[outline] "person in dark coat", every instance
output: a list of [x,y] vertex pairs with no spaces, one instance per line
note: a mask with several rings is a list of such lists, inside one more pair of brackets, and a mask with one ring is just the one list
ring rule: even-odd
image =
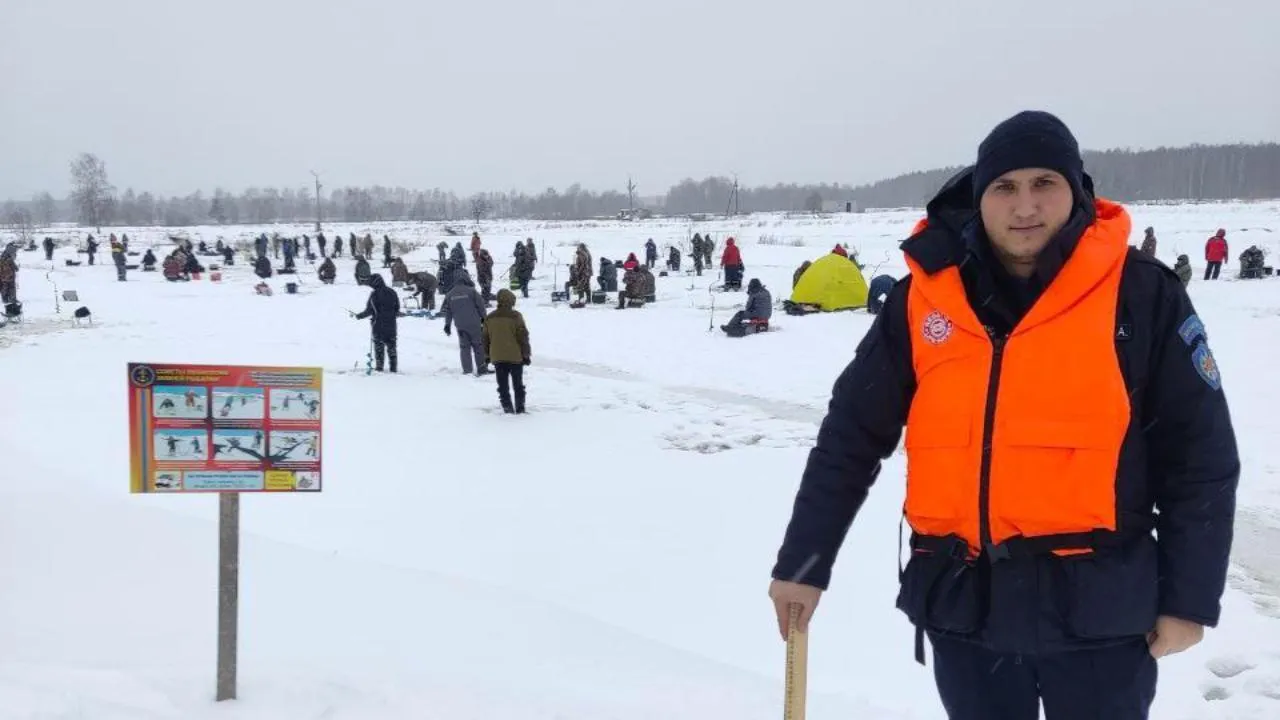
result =
[[1046,717],[1145,719],[1156,692],[1157,659],[1192,647],[1218,622],[1230,555],[1240,463],[1230,413],[1204,325],[1180,281],[1166,266],[1128,246],[1130,219],[1123,207],[1096,196],[1074,136],[1049,113],[1026,112],[1002,122],[979,147],[977,164],[953,177],[927,206],[927,216],[902,246],[911,273],[898,282],[833,388],[828,409],[806,463],[769,588],[783,635],[790,626],[789,608],[800,606],[798,630],[804,630],[830,578],[840,545],[873,484],[904,435],[908,481],[903,513],[911,545],[896,604],[917,628],[916,657],[924,663],[926,635],[931,643],[936,686],[951,720]]
[[372,340],[375,366],[375,370],[381,373],[384,369],[384,360],[389,362],[390,373],[397,373],[397,328],[400,311],[399,299],[395,291],[388,287],[380,274],[372,274],[367,281],[371,291],[365,310],[353,317],[358,319],[371,318]]
[[[523,380],[523,369],[531,363],[531,349],[528,330],[522,314],[515,310],[516,296],[506,287],[497,292],[497,309],[485,318],[482,330],[483,343],[485,354],[494,365],[501,406],[506,414],[525,414],[526,389]],[[514,402],[510,392],[514,385]]]
[[703,238],[704,266],[709,269],[714,268],[713,261],[713,254],[715,246],[715,242],[709,232]]
[[886,275],[878,275],[872,279],[868,290],[867,309],[870,314],[879,314],[885,301],[891,292],[896,282],[892,276]]
[[741,337],[747,334],[748,326],[753,323],[767,323],[772,316],[772,295],[758,278],[753,278],[748,285],[747,300],[744,310],[737,312],[721,329],[728,335],[732,337]]
[[383,249],[384,259],[384,267],[390,267],[393,259],[393,253],[392,242],[389,237],[389,235],[384,235]]
[[619,293],[617,309],[624,309],[628,307],[642,307],[655,292],[655,279],[647,265],[638,265],[634,268],[626,271],[623,278],[623,290]]
[[261,258],[267,256],[268,240],[265,234],[260,234],[255,240],[255,250],[257,257]]
[[516,247],[514,264],[510,270],[516,281],[517,286],[520,290],[523,298],[528,298],[529,283],[532,278],[534,269],[534,263],[526,246],[517,243]]
[[1144,254],[1150,257],[1155,257],[1157,252],[1157,239],[1155,235],[1153,227],[1146,227],[1144,238],[1141,244],[1140,251]]
[[86,243],[87,248],[88,264],[91,266],[95,264],[95,258],[98,247],[98,244],[92,235],[88,235]]
[[618,292],[618,268],[616,264],[607,258],[600,258],[599,272],[597,279],[601,291],[606,292]]
[[148,248],[142,258],[142,262],[143,270],[149,272],[154,270],[157,263],[157,259],[151,248]]
[[532,238],[527,238],[525,242],[525,248],[531,271],[537,264],[538,257],[534,242]]
[[43,246],[46,256],[46,260],[51,261],[53,260],[53,256],[56,245],[52,237],[45,237],[43,241]]
[[673,245],[669,250],[667,266],[668,271],[673,272],[677,272],[680,270],[681,256],[679,248]]
[[296,239],[292,238],[285,238],[282,242],[282,250],[284,258],[284,268],[287,270],[295,270]]
[[407,273],[406,280],[412,296],[419,298],[420,307],[430,311],[435,311],[435,298],[438,287],[438,279],[427,270],[414,273]]
[[702,237],[699,233],[695,233],[691,242],[691,250],[690,254],[693,261],[695,272],[700,277],[702,273],[705,250]]
[[6,305],[17,302],[17,282],[18,276],[17,253],[20,245],[15,242],[9,242],[0,253],[0,302]]
[[448,253],[449,247],[446,241],[442,241],[437,244],[436,248],[438,252],[438,263],[441,265],[445,264],[448,260]]
[[482,326],[486,310],[484,302],[475,288],[472,279],[465,268],[458,268],[455,272],[453,288],[449,292],[440,306],[445,318],[444,331],[445,335],[452,335],[452,325],[457,325],[462,370],[466,374],[484,375],[490,372],[485,359],[482,338]]
[[[342,257],[343,255],[344,238],[340,234],[336,234],[333,239],[333,257]],[[354,253],[354,246],[353,248],[353,255]]]
[[479,247],[474,256],[476,267],[476,278],[480,287],[481,295],[486,304],[493,298],[492,291],[494,259],[487,249]]
[[234,266],[235,252],[234,248],[229,245],[225,245],[222,250],[224,265],[229,266]]
[[1192,276],[1192,269],[1189,262],[1189,258],[1185,253],[1178,256],[1173,270],[1177,275],[1184,287],[1188,286]]
[[449,259],[457,268],[466,268],[467,265],[466,252],[461,243],[456,243],[451,252]]
[[366,284],[370,279],[372,275],[370,266],[365,257],[358,255],[356,261],[354,271],[354,277],[357,284],[362,285]]
[[657,246],[651,237],[645,244],[645,263],[649,269],[653,269],[656,265],[658,258],[658,251]]
[[336,277],[336,266],[331,258],[325,257],[317,271],[318,276],[323,284],[334,284]]
[[273,275],[273,271],[270,259],[265,254],[259,256],[255,262],[255,274],[263,280],[269,278]]
[[327,258],[327,238],[321,231],[317,236],[317,243],[321,258]]

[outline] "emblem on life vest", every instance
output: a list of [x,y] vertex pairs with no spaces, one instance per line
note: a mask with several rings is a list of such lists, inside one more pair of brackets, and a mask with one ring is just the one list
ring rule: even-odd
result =
[[934,345],[940,345],[949,339],[952,333],[952,321],[939,311],[934,310],[924,319],[922,327],[922,334],[927,341]]

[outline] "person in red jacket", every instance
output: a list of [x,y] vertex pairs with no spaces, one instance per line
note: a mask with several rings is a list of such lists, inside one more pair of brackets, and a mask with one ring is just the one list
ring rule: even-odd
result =
[[1222,264],[1228,256],[1228,244],[1225,237],[1225,229],[1219,229],[1216,235],[1212,237],[1206,242],[1205,251],[1205,256],[1207,263],[1204,280],[1218,279]]
[[725,281],[724,286],[726,290],[741,290],[742,278],[745,270],[739,249],[736,245],[735,239],[731,237],[726,240],[726,244],[721,259],[721,265],[724,272]]
[[831,252],[833,253],[847,258],[848,256],[847,252],[841,244],[837,243]]
[[639,262],[635,254],[636,253],[630,253],[623,265],[624,271],[630,271],[634,270],[639,266]]

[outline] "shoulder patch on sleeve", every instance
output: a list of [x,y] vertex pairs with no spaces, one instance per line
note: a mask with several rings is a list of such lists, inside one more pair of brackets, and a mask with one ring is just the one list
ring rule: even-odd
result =
[[1203,337],[1207,342],[1207,334],[1204,326],[1197,314],[1192,314],[1182,323],[1178,330],[1178,334],[1186,345],[1191,346],[1195,343],[1196,339]]
[[1220,371],[1213,356],[1211,351],[1205,343],[1199,343],[1192,354],[1192,361],[1196,371],[1209,387],[1216,391],[1221,389],[1221,378]]

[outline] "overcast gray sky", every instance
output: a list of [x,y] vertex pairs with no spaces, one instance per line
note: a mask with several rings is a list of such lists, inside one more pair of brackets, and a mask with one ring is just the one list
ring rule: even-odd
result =
[[81,150],[101,155],[116,186],[178,195],[200,189],[306,185],[312,168],[323,172],[326,186],[383,184],[422,188],[541,190],[578,181],[593,189],[622,188],[630,171],[646,196],[684,178],[737,172],[746,185],[815,181],[865,182],[906,171],[970,161],[978,141],[995,122],[1027,106],[1058,112],[1088,148],[1280,140],[1280,0],[973,0],[644,0],[624,3],[611,0],[216,0],[0,0],[0,198],[23,198],[46,188],[61,197],[68,189],[68,162]]

